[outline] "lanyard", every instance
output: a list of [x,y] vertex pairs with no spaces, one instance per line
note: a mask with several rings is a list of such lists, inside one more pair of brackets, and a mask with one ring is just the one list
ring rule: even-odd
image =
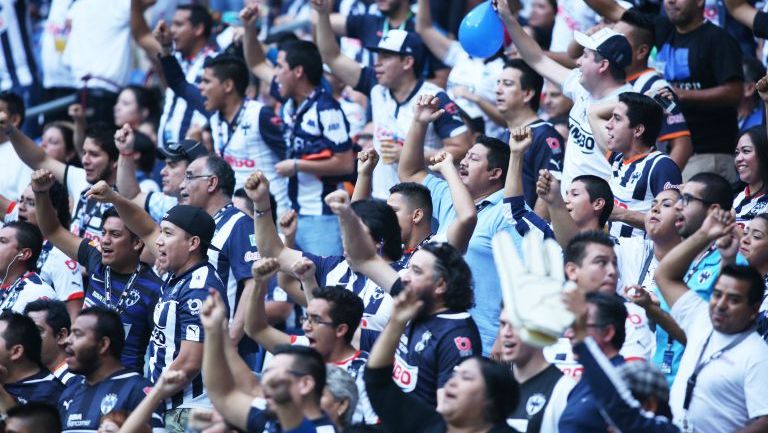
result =
[[638,278],[637,285],[641,285],[644,280],[654,256],[654,253],[653,248],[651,248],[645,260],[642,268]]
[[[738,345],[754,332],[754,327],[750,327],[748,330],[742,333],[727,345],[714,353],[706,360],[702,363],[702,359],[714,331],[712,330],[706,340],[697,360],[696,366],[690,377],[688,378],[686,388],[683,405],[683,409],[687,412],[690,406],[694,389],[696,385],[698,376],[703,368],[713,361],[721,357],[724,353]],[[687,415],[685,421],[687,423]]]
[[[11,286],[6,289],[2,291],[2,294],[0,294],[0,305],[4,306],[5,303],[9,298],[15,301],[17,293],[24,287],[22,283],[28,276],[32,274],[30,271],[17,279]],[[13,305],[2,308],[5,309],[10,309]],[[12,298],[11,295],[15,295]]]
[[[405,26],[407,22],[411,19],[413,15],[413,11],[409,11],[408,15],[404,21],[399,25],[397,27],[398,30],[405,30]],[[382,36],[386,36],[388,33],[390,29],[390,20],[388,17],[384,22],[382,32]]]
[[[219,132],[218,130],[219,141],[222,145],[219,152],[221,157],[224,158],[225,152],[245,113],[248,100],[244,100],[238,111],[232,124],[228,124],[219,111]],[[227,133],[228,132],[226,141],[225,142],[222,134],[226,124]]]
[[122,314],[124,308],[130,294],[131,289],[143,267],[142,263],[140,261],[135,271],[131,275],[120,296],[117,305],[113,307],[112,302],[111,271],[111,266],[106,266],[104,274],[104,283],[105,305],[107,309],[117,312],[118,314]]

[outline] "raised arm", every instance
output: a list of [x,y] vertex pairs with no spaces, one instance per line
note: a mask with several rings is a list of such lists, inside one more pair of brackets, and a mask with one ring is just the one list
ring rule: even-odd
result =
[[541,170],[536,186],[537,196],[546,203],[551,220],[551,224],[555,235],[555,239],[562,248],[565,248],[573,237],[578,233],[578,228],[565,205],[560,190],[560,182],[547,170]]
[[433,158],[433,164],[429,168],[433,171],[441,174],[446,181],[448,185],[456,216],[455,220],[449,226],[446,233],[448,239],[448,243],[458,249],[463,255],[466,251],[477,222],[477,213],[474,202],[468,190],[461,180],[454,164],[453,156],[450,153],[443,151]]
[[726,7],[730,15],[738,22],[754,31],[754,24],[755,18],[758,14],[758,10],[745,0],[725,0]]
[[250,70],[257,78],[267,83],[271,83],[275,75],[274,68],[267,63],[265,54],[258,38],[258,31],[256,24],[260,15],[259,5],[254,3],[243,8],[240,13],[240,19],[244,26],[245,30],[243,41],[243,50],[245,59]]
[[330,16],[333,5],[332,0],[311,0],[313,7],[318,15],[317,19],[316,34],[316,41],[324,63],[330,67],[334,75],[345,83],[350,86],[355,86],[359,82],[362,71],[362,67],[355,61],[341,54],[340,48],[333,31]]
[[613,111],[618,100],[614,98],[603,103],[590,105],[587,110],[588,118],[596,143],[601,154],[605,155],[609,152],[608,141],[609,140],[608,131],[606,125],[613,115]]
[[77,260],[79,247],[83,240],[70,232],[60,224],[50,198],[49,191],[54,183],[54,175],[49,171],[44,169],[33,172],[32,177],[32,186],[35,196],[35,211],[39,227],[44,237],[48,239],[55,247],[59,249],[72,259]]
[[444,113],[444,109],[439,108],[440,101],[437,96],[424,94],[419,96],[414,111],[414,115],[403,145],[398,166],[398,175],[401,182],[414,182],[421,183],[427,175],[424,152],[424,142],[429,124],[437,119]]
[[68,108],[68,114],[72,120],[73,124],[73,146],[79,158],[82,158],[84,154],[84,148],[85,135],[87,127],[87,117],[83,106],[79,103],[73,103]]
[[649,291],[642,287],[637,285],[624,287],[624,296],[631,301],[645,310],[647,317],[663,329],[674,339],[686,346],[687,340],[685,333],[670,314],[661,308],[657,300],[654,299]]
[[147,431],[147,427],[152,424],[151,420],[153,416],[160,417],[156,412],[165,399],[173,395],[186,380],[184,373],[173,369],[168,369],[161,374],[158,381],[135,408],[131,412],[120,428],[118,433],[141,433]]
[[376,252],[376,247],[367,227],[351,208],[349,198],[345,190],[337,190],[325,197],[325,202],[339,218],[344,248],[347,254],[347,261],[352,269],[365,275],[385,291],[389,291],[393,285],[399,278],[398,273],[381,257]]
[[506,0],[494,0],[498,9],[499,15],[506,27],[519,53],[525,62],[541,75],[549,81],[561,87],[571,70],[561,65],[547,56],[535,40],[527,34],[512,13]]
[[736,108],[740,102],[742,81],[733,80],[720,85],[705,89],[690,90],[686,89],[676,89],[675,91],[680,101],[685,103],[703,107],[720,107],[724,105]]
[[121,195],[131,200],[138,205],[142,206],[146,199],[147,194],[141,192],[140,188],[136,175],[136,164],[134,158],[134,147],[135,137],[132,129],[129,124],[125,124],[122,128],[115,133],[115,144],[119,151],[116,181],[117,187]]
[[136,42],[147,54],[150,60],[155,60],[162,51],[160,44],[154,37],[150,28],[145,19],[144,14],[147,9],[157,2],[154,0],[131,0],[130,27],[133,38]]
[[372,174],[379,160],[379,156],[374,149],[367,151],[362,151],[358,153],[357,178],[351,201],[353,202],[366,199],[370,197],[372,188]]
[[278,235],[277,230],[271,216],[271,208],[269,196],[269,182],[260,170],[251,174],[245,184],[245,189],[248,196],[253,202],[255,208],[254,217],[255,237],[258,250],[263,257],[273,257],[277,259],[280,264],[280,269],[284,272],[288,272],[293,264],[302,257],[302,253],[296,250],[286,247]]
[[416,30],[420,35],[424,43],[432,54],[439,59],[444,59],[450,48],[453,41],[443,34],[433,26],[430,7],[430,0],[418,0],[418,10],[416,14]]
[[659,264],[654,276],[658,287],[668,305],[672,307],[680,297],[686,294],[689,289],[683,280],[691,264],[698,255],[713,242],[722,236],[729,235],[735,224],[735,217],[731,212],[720,209],[711,209],[701,227],[694,233],[666,254]]
[[120,195],[104,181],[100,181],[92,187],[85,196],[89,199],[93,199],[102,202],[108,202],[114,205],[120,217],[128,229],[141,238],[145,246],[156,259],[159,255],[155,242],[160,233],[160,229],[148,213],[128,199]]
[[37,146],[33,140],[28,137],[15,126],[6,112],[0,112],[0,127],[10,140],[16,153],[23,162],[25,164],[34,170],[45,169],[52,173],[58,181],[63,183],[66,170],[65,164],[48,156],[41,148]]
[[370,353],[367,365],[367,368],[380,368],[390,366],[395,355],[395,351],[400,338],[404,331],[408,322],[415,317],[423,305],[423,301],[419,299],[418,295],[411,290],[405,289],[394,299],[394,303],[390,320],[376,341]]
[[229,343],[226,328],[227,310],[217,291],[210,288],[208,298],[201,309],[200,318],[205,330],[205,334],[202,373],[207,392],[213,405],[227,421],[243,431],[247,428],[248,415],[251,403],[255,396],[248,394],[237,387],[235,377],[229,366],[228,362],[222,362],[225,357],[225,345]]
[[255,284],[255,288],[246,309],[246,315],[244,328],[247,335],[268,351],[273,351],[276,346],[291,343],[289,336],[273,327],[269,324],[265,307],[265,295],[268,281],[278,272],[280,266],[278,261],[273,258],[262,258],[253,264],[252,268]]

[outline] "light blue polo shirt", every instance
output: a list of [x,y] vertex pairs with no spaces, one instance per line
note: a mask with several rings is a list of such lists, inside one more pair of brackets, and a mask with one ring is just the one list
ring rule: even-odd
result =
[[[719,277],[721,268],[721,254],[717,248],[711,247],[700,260],[695,260],[690,266],[683,280],[690,289],[694,291],[705,301],[709,301],[716,282]],[[664,353],[669,347],[668,333],[658,325],[656,331],[656,351],[652,361],[658,366],[662,365],[664,358]],[[673,357],[670,373],[666,374],[670,386],[677,373],[684,349],[683,345],[673,340],[671,347]],[[653,288],[659,299],[662,310],[666,312],[671,312],[669,307],[657,286]],[[748,265],[746,258],[739,252],[736,258],[736,263],[740,265]]]
[[[499,318],[502,299],[499,279],[493,258],[491,243],[493,236],[503,229],[510,233],[520,254],[522,238],[510,223],[505,219],[503,199],[504,195],[503,190],[499,190],[475,205],[478,209],[476,226],[464,257],[473,274],[475,306],[470,312],[478,327],[482,341],[484,355],[488,356],[496,339],[499,323]],[[437,233],[444,233],[456,217],[451,196],[447,182],[429,173],[422,183],[431,191],[433,206],[433,217],[437,219],[439,226]]]

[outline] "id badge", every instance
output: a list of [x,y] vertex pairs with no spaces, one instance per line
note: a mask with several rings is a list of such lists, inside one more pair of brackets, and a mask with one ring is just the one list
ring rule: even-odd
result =
[[674,355],[673,351],[668,349],[664,351],[663,356],[662,362],[660,368],[661,372],[665,374],[672,374],[672,367]]

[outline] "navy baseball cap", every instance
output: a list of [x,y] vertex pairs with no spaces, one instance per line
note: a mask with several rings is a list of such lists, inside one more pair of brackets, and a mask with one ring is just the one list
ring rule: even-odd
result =
[[586,34],[578,31],[574,32],[574,38],[582,47],[595,51],[607,60],[613,65],[623,70],[630,65],[632,56],[632,49],[626,37],[620,33],[608,28],[604,28],[591,35]]
[[368,46],[367,49],[373,52],[387,52],[414,57],[417,63],[421,62],[424,52],[423,42],[418,33],[398,29],[394,29],[389,31],[381,38],[376,46]]
[[177,205],[172,208],[163,216],[162,220],[170,222],[185,231],[190,235],[199,237],[203,245],[207,247],[210,246],[215,230],[215,224],[214,220],[209,214],[199,207],[188,205]]
[[163,160],[170,161],[176,161],[185,160],[189,163],[200,157],[209,155],[208,151],[200,142],[193,140],[186,139],[176,142],[165,143],[162,147],[158,147],[158,153]]

